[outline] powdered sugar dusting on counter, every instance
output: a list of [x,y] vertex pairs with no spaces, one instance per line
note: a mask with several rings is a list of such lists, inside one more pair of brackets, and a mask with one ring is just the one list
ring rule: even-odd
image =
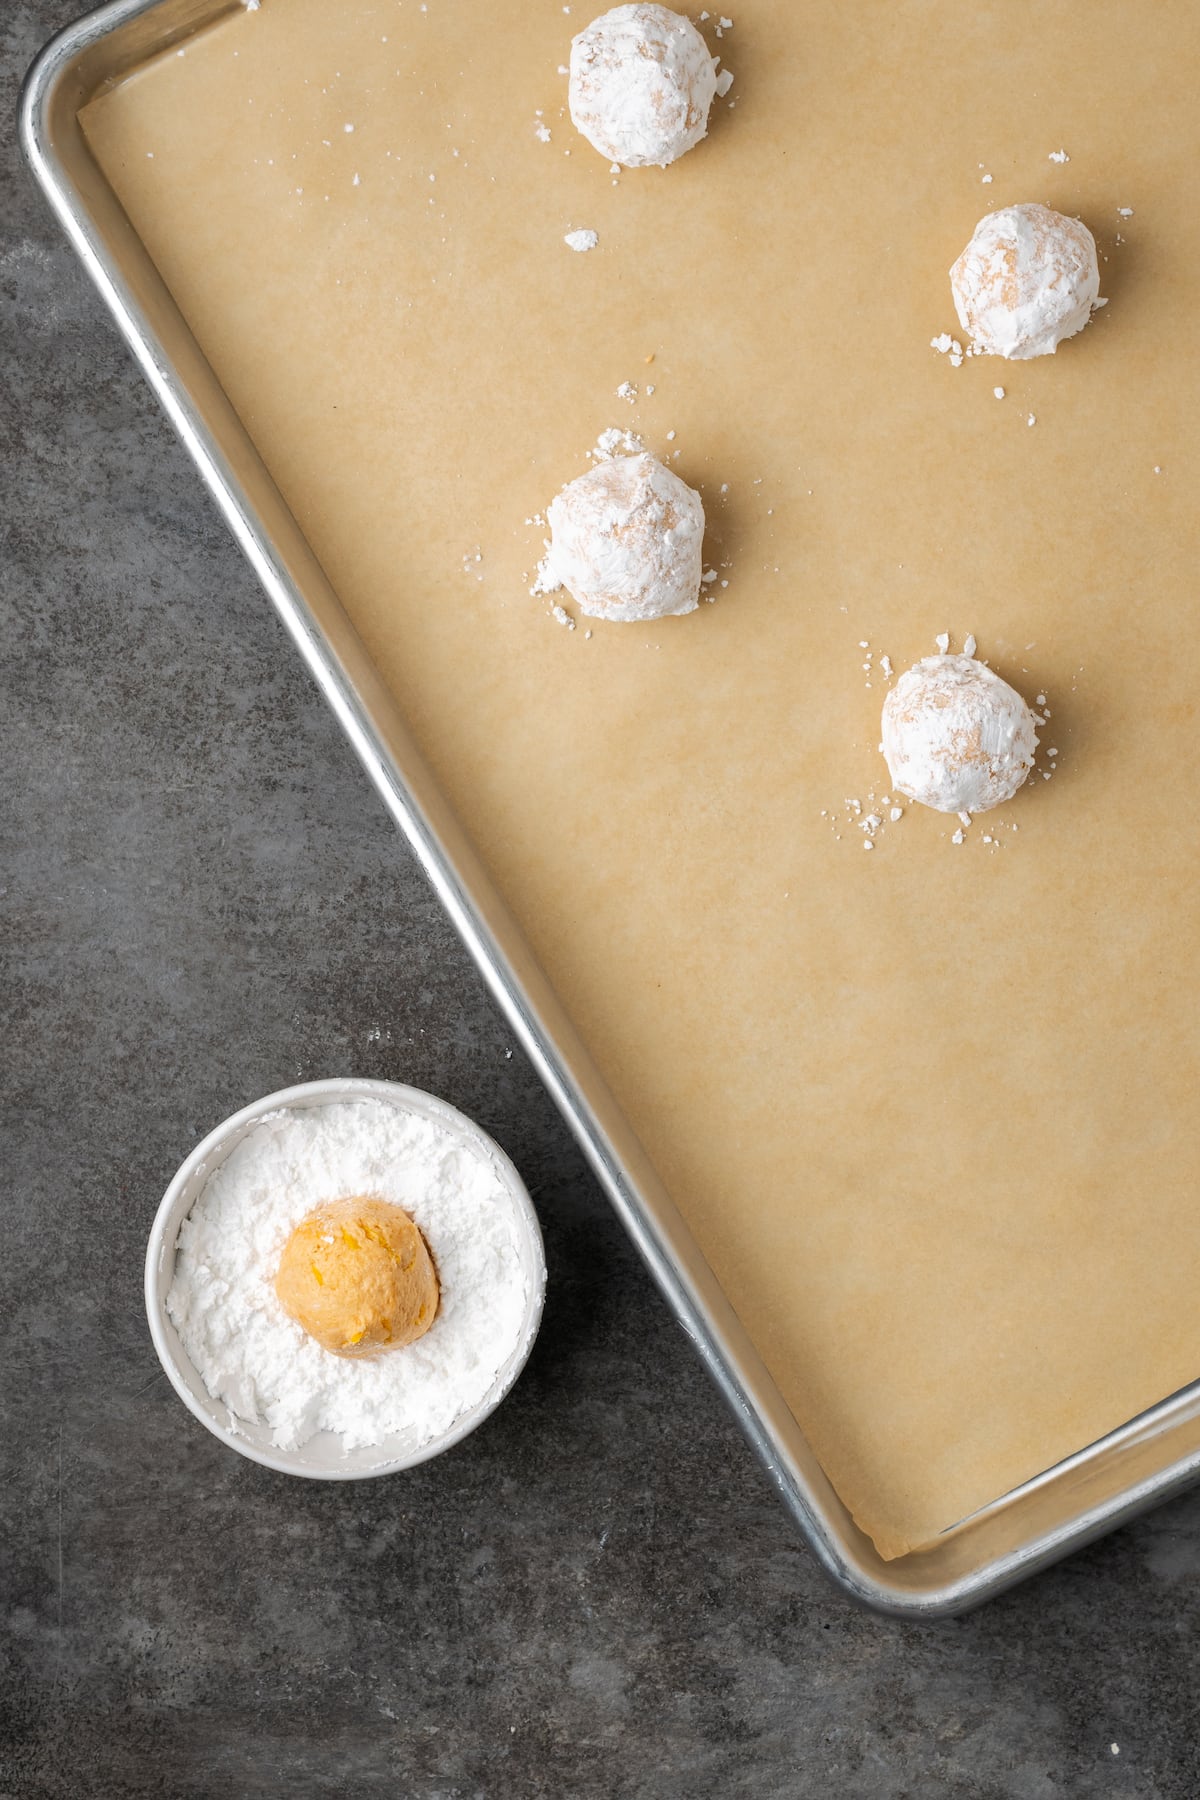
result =
[[[277,1447],[293,1450],[324,1429],[340,1436],[345,1450],[387,1443],[387,1455],[411,1453],[441,1436],[484,1399],[523,1337],[532,1281],[513,1193],[483,1144],[456,1133],[452,1125],[377,1100],[354,1099],[264,1114],[210,1177],[179,1231],[175,1274],[165,1303],[183,1346],[207,1389],[238,1420],[267,1424]],[[283,1245],[296,1224],[321,1202],[361,1193],[404,1207],[423,1232],[438,1273],[442,1298],[434,1324],[417,1343],[372,1359],[348,1361],[328,1353],[283,1311],[273,1286]]]

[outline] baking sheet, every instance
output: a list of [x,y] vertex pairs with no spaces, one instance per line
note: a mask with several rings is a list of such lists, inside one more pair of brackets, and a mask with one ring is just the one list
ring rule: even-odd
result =
[[[1200,1373],[1195,1226],[1194,827],[1183,782],[1197,668],[1189,638],[1195,275],[1186,175],[1199,131],[1180,71],[1195,58],[1197,27],[1183,7],[1016,8],[946,23],[931,7],[747,6],[718,45],[738,78],[706,144],[670,171],[610,172],[561,117],[570,18],[557,6],[476,8],[264,0],[94,103],[87,134],[445,786],[835,1484],[886,1555],[921,1542]],[[977,633],[981,652],[1029,694],[1046,693],[1059,772],[1017,799],[999,849],[914,811],[864,853],[843,801],[887,791],[861,640],[902,667],[944,631]],[[706,495],[719,600],[690,620],[566,632],[526,592],[541,533],[527,524],[610,424],[635,427]],[[1080,339],[1039,365],[946,364],[928,340],[954,324],[944,272],[983,209],[1036,198],[1081,214],[1098,235],[1108,307]],[[576,225],[599,231],[598,250],[577,257],[560,240]]]

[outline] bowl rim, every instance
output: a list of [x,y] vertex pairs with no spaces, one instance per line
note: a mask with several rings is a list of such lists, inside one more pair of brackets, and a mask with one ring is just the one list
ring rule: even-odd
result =
[[[143,1292],[150,1335],[162,1369],[187,1410],[221,1442],[249,1460],[279,1472],[305,1479],[339,1481],[374,1479],[419,1466],[458,1444],[495,1411],[520,1377],[538,1334],[544,1308],[547,1275],[543,1235],[529,1192],[507,1153],[469,1116],[436,1095],[404,1083],[360,1077],[330,1077],[290,1086],[251,1102],[217,1124],[191,1150],[168,1183],[151,1224],[144,1263]],[[202,1401],[184,1379],[179,1365],[182,1357],[203,1391],[203,1381],[166,1316],[167,1285],[160,1287],[169,1230],[181,1194],[211,1158],[210,1178],[249,1127],[271,1113],[339,1101],[371,1100],[436,1119],[475,1144],[494,1165],[524,1225],[531,1255],[521,1257],[530,1281],[521,1334],[507,1364],[482,1399],[455,1420],[448,1430],[416,1449],[362,1468],[309,1467],[296,1460],[303,1450],[287,1451],[257,1444],[220,1419],[215,1409],[230,1410],[206,1393]],[[176,1238],[183,1218],[174,1225]]]

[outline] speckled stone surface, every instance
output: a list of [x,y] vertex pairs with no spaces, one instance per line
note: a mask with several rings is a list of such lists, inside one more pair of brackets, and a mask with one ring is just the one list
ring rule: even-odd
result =
[[[40,45],[72,12],[57,0],[6,0],[0,9],[3,157],[0,173],[0,608],[0,865],[3,1104],[0,1197],[0,1800],[267,1795],[644,1796],[665,1800],[1129,1797],[1190,1800],[1200,1792],[1200,1495],[1179,1500],[962,1621],[918,1628],[857,1612],[819,1574],[663,1306],[276,622],[20,164],[11,127],[19,79]],[[546,1322],[528,1372],[493,1421],[455,1452],[403,1478],[344,1488],[291,1482],[231,1455],[189,1417],[157,1371],[139,1286],[145,1235],[166,1180],[198,1136],[246,1100],[295,1080],[344,1072],[403,1079],[447,1096],[494,1132],[528,1178],[544,1221],[551,1276]]]

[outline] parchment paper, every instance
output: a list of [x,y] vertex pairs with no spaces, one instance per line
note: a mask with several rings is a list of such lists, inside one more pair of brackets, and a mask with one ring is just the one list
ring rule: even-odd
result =
[[[903,1553],[1200,1374],[1194,749],[1196,733],[1197,69],[1200,15],[1186,4],[1099,0],[989,7],[741,0],[717,49],[737,76],[706,142],[672,169],[611,173],[566,119],[564,62],[591,9],[550,2],[263,0],[91,105],[86,131],[463,818],[836,1486],[886,1556]],[[889,791],[878,744],[883,679],[865,673],[862,640],[901,667],[964,634],[1030,698],[1046,695],[1059,773],[1022,791],[989,849],[981,821],[954,847],[954,822],[914,808],[865,853],[844,801]],[[659,626],[560,626],[528,591],[544,533],[529,524],[611,424],[635,429],[705,496],[717,602]],[[955,325],[946,272],[983,211],[1027,199],[1079,213],[1098,237],[1108,307],[1052,360],[950,366],[929,340]],[[562,244],[577,226],[600,233],[589,255]]]

